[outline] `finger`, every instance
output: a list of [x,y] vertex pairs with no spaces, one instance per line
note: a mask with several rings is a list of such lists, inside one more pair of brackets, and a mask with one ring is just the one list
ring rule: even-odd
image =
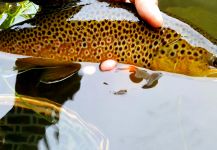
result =
[[[157,5],[157,0],[135,0],[134,4],[135,3],[136,8],[140,16],[145,20],[146,20],[149,24],[154,27],[161,27],[163,23],[163,19],[161,13]],[[134,1],[134,0],[131,0],[131,1]]]

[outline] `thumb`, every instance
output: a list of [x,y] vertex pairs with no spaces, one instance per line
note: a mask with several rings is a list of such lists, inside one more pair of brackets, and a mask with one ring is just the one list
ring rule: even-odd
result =
[[157,0],[135,0],[135,3],[134,1],[137,10],[140,16],[152,26],[155,27],[161,27],[163,23],[163,19],[160,11],[157,4]]

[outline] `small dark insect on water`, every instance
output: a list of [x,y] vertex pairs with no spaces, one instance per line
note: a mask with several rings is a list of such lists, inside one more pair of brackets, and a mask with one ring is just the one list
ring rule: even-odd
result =
[[117,91],[112,94],[116,95],[123,95],[127,93],[127,90],[126,89],[122,89],[122,90]]

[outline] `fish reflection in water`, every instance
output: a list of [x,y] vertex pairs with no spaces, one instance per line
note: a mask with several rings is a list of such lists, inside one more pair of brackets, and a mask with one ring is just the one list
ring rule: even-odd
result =
[[[47,68],[38,68],[36,69],[31,69],[27,71],[22,71],[17,75],[15,88],[17,95],[14,106],[0,121],[0,149],[29,149],[55,149],[58,147],[61,149],[72,149],[70,148],[91,150],[94,149],[104,149],[107,145],[106,140],[101,132],[96,128],[89,125],[80,119],[80,118],[76,113],[60,107],[67,99],[73,99],[73,95],[80,89],[80,82],[82,78],[77,72],[64,80],[52,84],[48,84],[40,82],[40,79]],[[6,96],[0,97],[0,102],[8,100]],[[46,99],[52,99],[52,102]],[[64,137],[64,141],[60,139]]]
[[[15,86],[17,94],[28,95],[34,97],[41,97],[54,100],[56,102],[62,105],[65,101],[69,99],[73,99],[73,95],[79,90],[80,86],[80,82],[82,78],[82,76],[78,74],[79,68],[80,70],[80,65],[73,63],[69,64],[74,67],[68,68],[67,64],[63,64],[56,62],[58,61],[43,59],[29,59],[32,60],[30,64],[24,62],[28,60],[26,59],[18,59],[16,62],[16,68],[22,73],[18,73]],[[51,79],[50,75],[51,77],[52,75],[52,81],[56,83],[52,84],[47,84],[43,82],[41,82],[42,78],[47,79]],[[67,70],[70,70],[69,74],[66,74]],[[33,61],[37,61],[34,65]],[[54,81],[57,80],[56,82]],[[62,82],[57,82],[60,81]]]

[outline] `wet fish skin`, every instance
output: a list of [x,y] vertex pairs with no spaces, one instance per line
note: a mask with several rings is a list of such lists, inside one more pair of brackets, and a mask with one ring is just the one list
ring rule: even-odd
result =
[[[101,62],[107,59],[114,59],[121,63],[129,64],[154,70],[160,70],[194,76],[208,76],[217,77],[217,69],[211,69],[210,66],[214,66],[214,62],[216,62],[216,57],[206,49],[190,45],[186,40],[182,39],[181,35],[171,29],[167,28],[153,29],[140,20],[138,21],[122,19],[95,19],[89,20],[84,18],[87,16],[81,16],[82,19],[76,19],[75,16],[79,14],[85,6],[79,5],[59,11],[42,15],[36,15],[35,18],[13,27],[9,30],[0,31],[0,51],[17,54],[39,57],[55,59],[63,61],[96,62]],[[118,15],[120,16],[125,14],[123,12],[117,13],[121,10],[124,9],[132,13],[137,16],[134,6],[130,4],[118,3],[109,3],[109,8],[114,9],[114,13],[108,14],[111,16]],[[104,12],[103,7],[98,9],[97,12],[99,13]],[[22,28],[25,24],[27,27]]]

